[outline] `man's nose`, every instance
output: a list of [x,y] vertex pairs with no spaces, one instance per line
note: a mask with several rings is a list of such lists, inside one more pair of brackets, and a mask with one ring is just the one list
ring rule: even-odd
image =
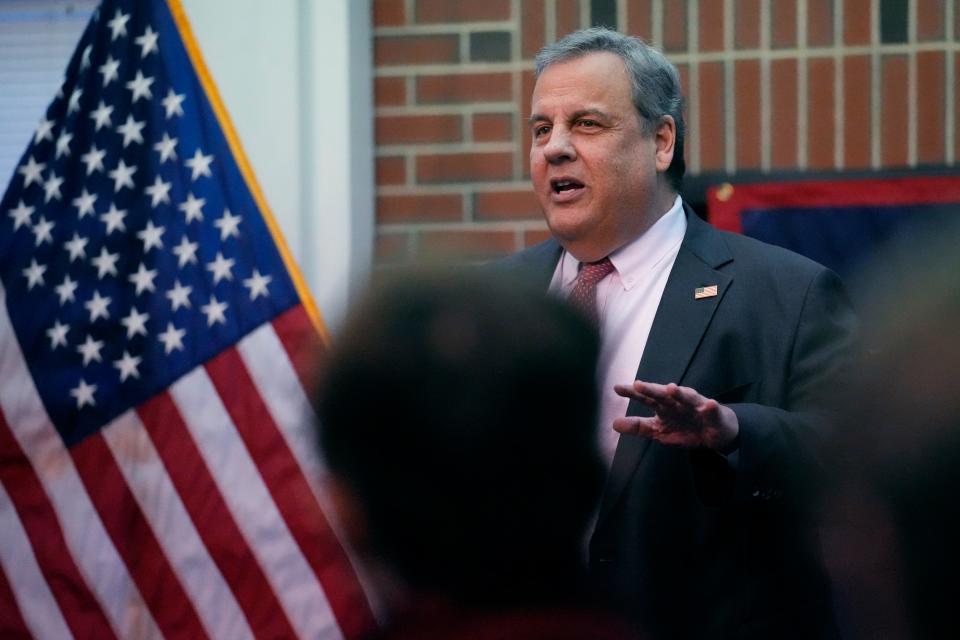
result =
[[577,155],[569,130],[559,127],[555,127],[550,133],[550,137],[543,150],[546,161],[551,164],[555,164],[575,160]]

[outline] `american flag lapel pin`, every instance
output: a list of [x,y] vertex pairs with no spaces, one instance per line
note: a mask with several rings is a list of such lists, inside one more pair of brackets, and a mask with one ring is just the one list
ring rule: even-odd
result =
[[705,298],[714,297],[718,295],[718,285],[710,285],[703,287],[696,287],[694,294],[694,298],[697,300]]

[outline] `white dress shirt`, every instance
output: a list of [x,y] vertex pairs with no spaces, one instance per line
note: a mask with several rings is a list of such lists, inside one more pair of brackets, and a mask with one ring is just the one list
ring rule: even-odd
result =
[[[600,450],[608,464],[612,463],[619,435],[612,428],[613,419],[625,416],[629,400],[616,394],[613,389],[615,384],[628,384],[634,380],[665,286],[682,242],[687,225],[681,199],[678,195],[671,208],[646,232],[609,256],[615,269],[597,285],[597,300],[602,344],[598,373],[600,389],[600,406],[598,432]],[[563,298],[570,294],[578,273],[579,261],[564,250],[555,270],[549,289]]]

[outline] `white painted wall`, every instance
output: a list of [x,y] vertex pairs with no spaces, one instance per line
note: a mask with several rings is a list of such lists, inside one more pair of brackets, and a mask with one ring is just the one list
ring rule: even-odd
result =
[[306,278],[328,326],[337,327],[353,294],[365,284],[372,257],[374,202],[370,5],[368,0],[181,0],[207,63],[270,206]]

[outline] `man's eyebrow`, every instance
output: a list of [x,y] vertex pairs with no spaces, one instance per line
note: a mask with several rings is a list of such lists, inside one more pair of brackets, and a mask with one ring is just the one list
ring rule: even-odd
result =
[[608,120],[610,117],[607,113],[599,109],[585,109],[574,112],[570,120],[576,120],[585,116],[594,116],[606,120]]
[[[587,116],[592,116],[600,118],[600,119],[609,120],[610,116],[605,112],[599,109],[592,108],[579,110],[573,113],[570,119],[575,120]],[[538,121],[545,120],[550,120],[547,116],[534,113],[528,120],[528,124],[532,125]]]

